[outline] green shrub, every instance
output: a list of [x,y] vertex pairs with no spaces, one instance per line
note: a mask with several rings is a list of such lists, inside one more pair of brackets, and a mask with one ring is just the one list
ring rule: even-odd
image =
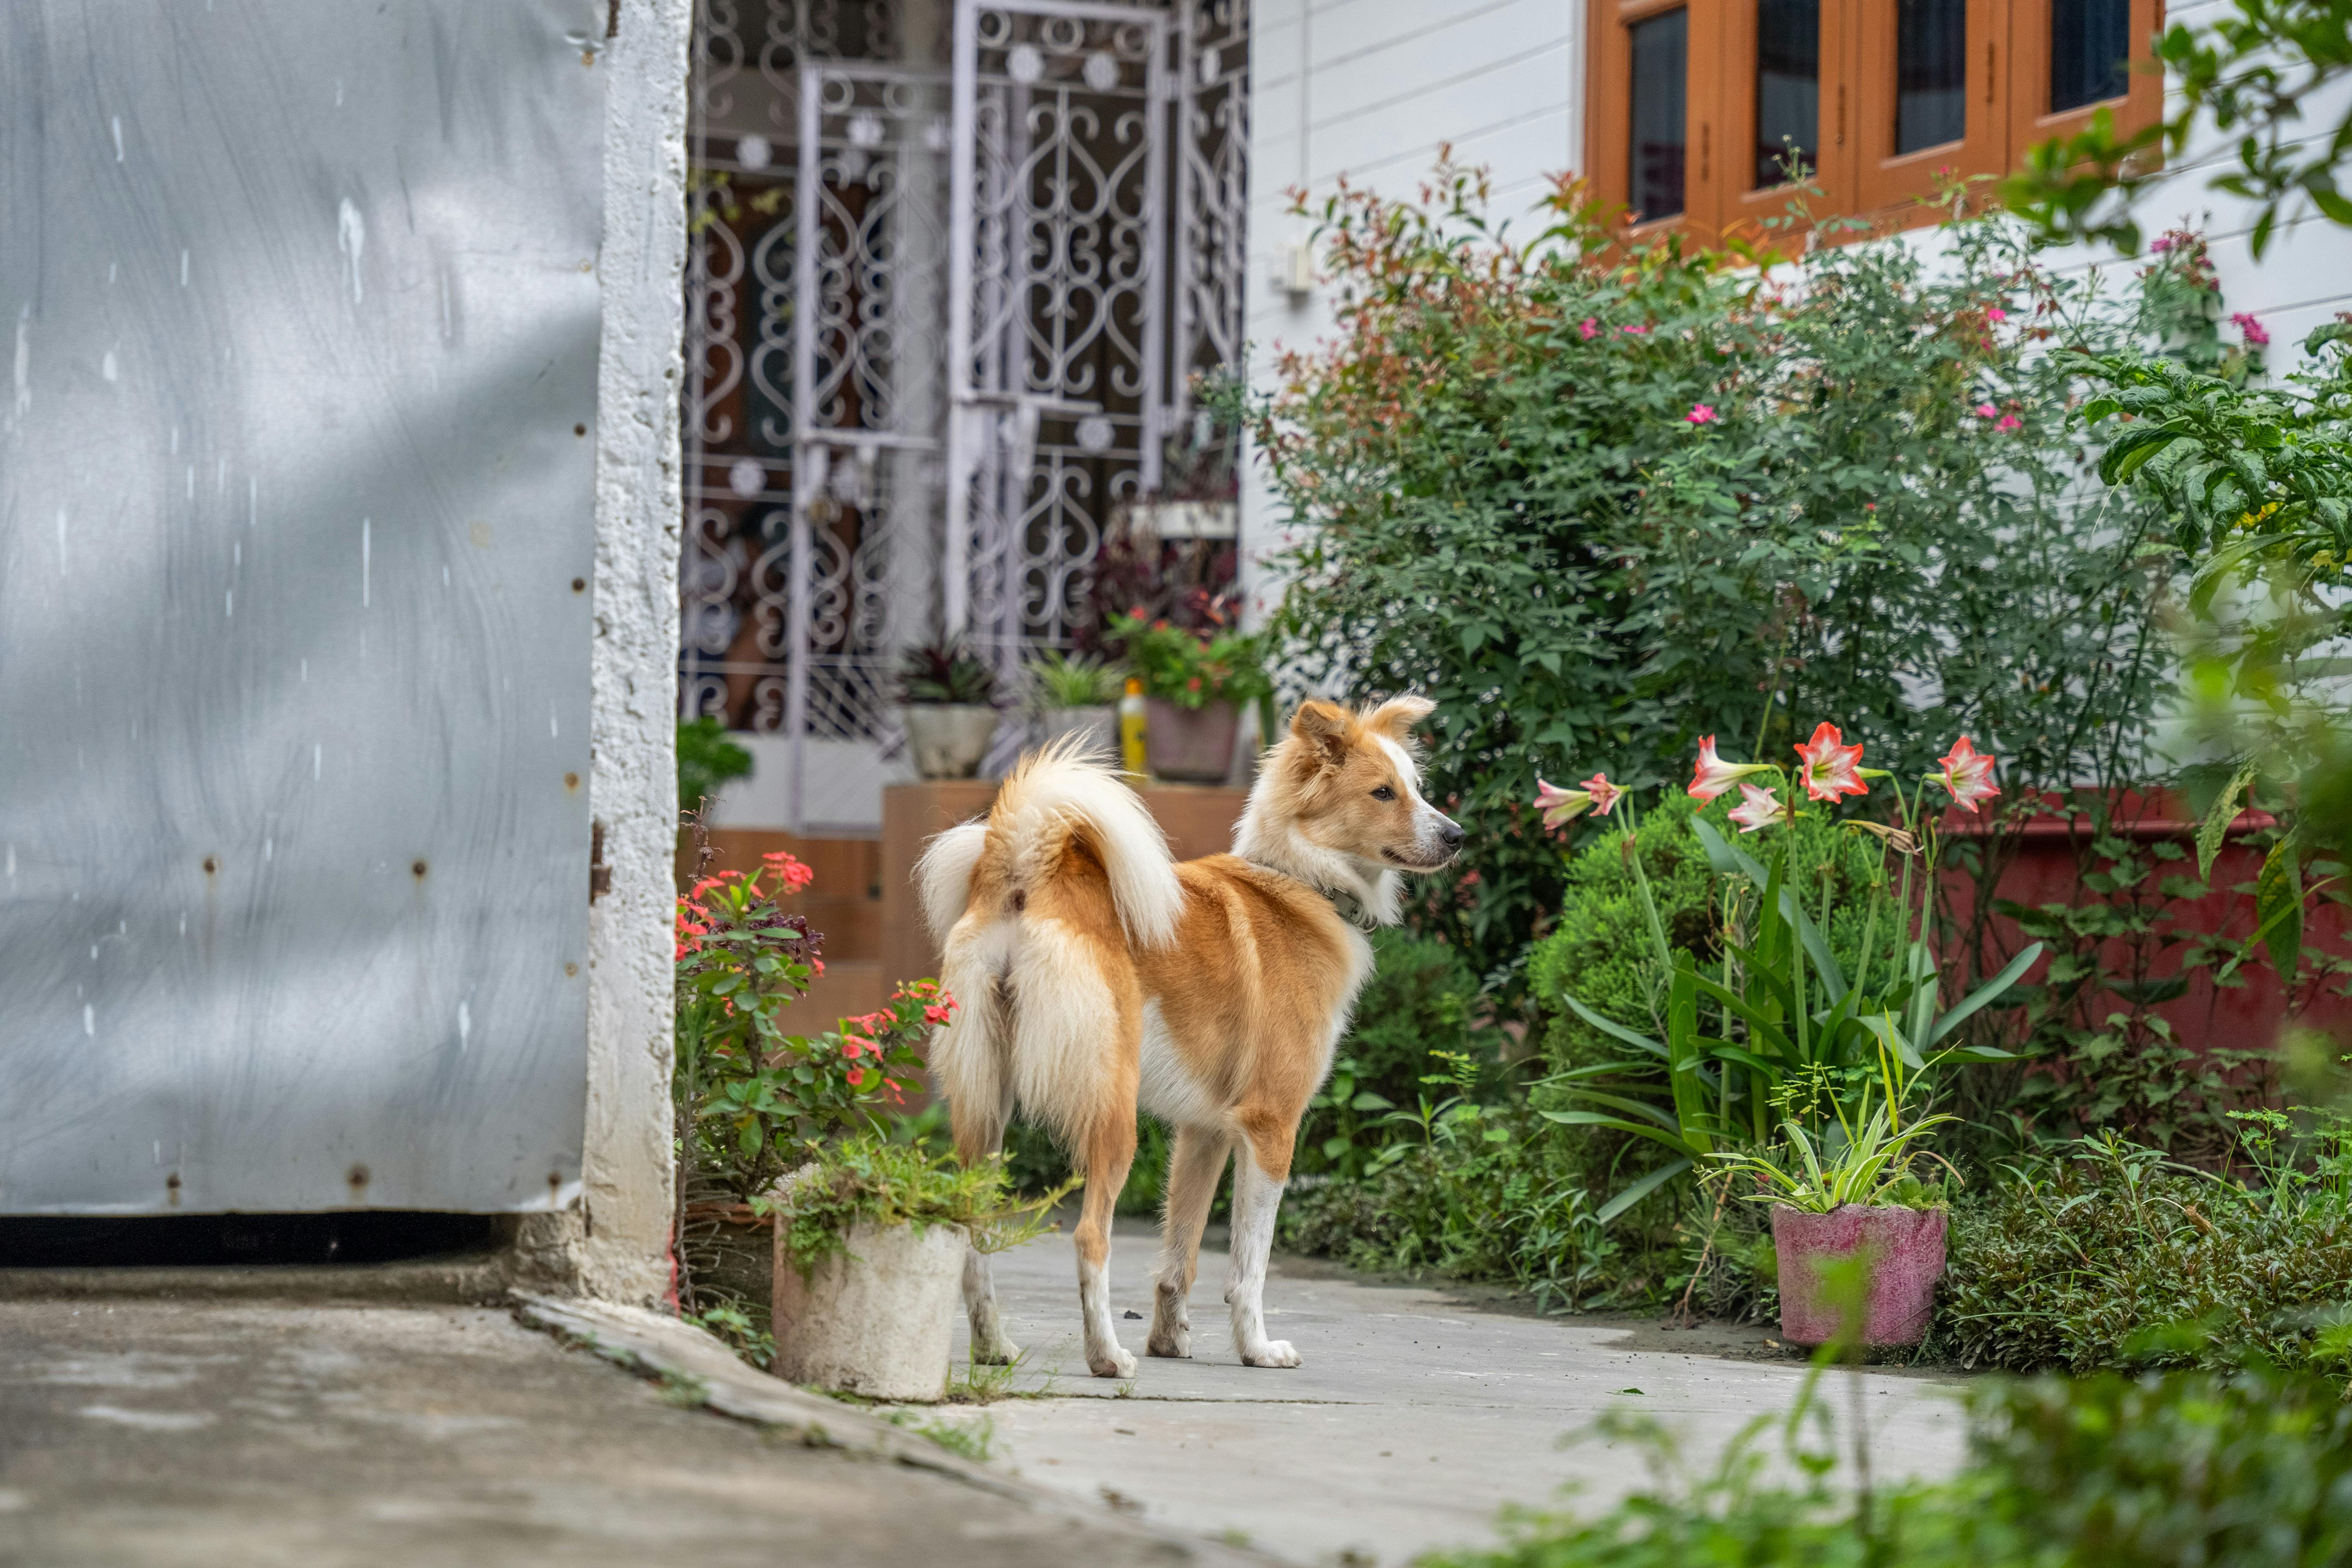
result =
[[[1663,1484],[1591,1517],[1522,1515],[1506,1549],[1433,1554],[1422,1568],[2314,1568],[2352,1556],[2352,1411],[2325,1380],[2264,1370],[2222,1378],[2189,1373],[2142,1379],[1994,1381],[1971,1392],[1970,1462],[1953,1481],[1856,1491],[1831,1452],[1808,1438],[1811,1388],[1788,1420],[1751,1423],[1711,1471],[1684,1489]],[[1620,1415],[1596,1424],[1598,1436],[1650,1447],[1662,1475],[1674,1475],[1673,1446],[1656,1422]],[[1773,1480],[1760,1440],[1770,1429],[1782,1432],[1798,1485]]]
[[[1532,948],[1527,968],[1529,1006],[1544,1020],[1542,1048],[1553,1071],[1622,1057],[1624,1049],[1561,1005],[1566,993],[1607,1018],[1663,1037],[1664,976],[1659,974],[1633,885],[1625,871],[1620,836],[1612,832],[1578,850],[1569,860],[1553,929]],[[1635,842],[1670,943],[1691,952],[1704,973],[1713,973],[1723,959],[1717,932],[1721,912],[1709,906],[1717,883],[1689,823],[1701,808],[1680,789],[1672,789],[1640,818]],[[1841,828],[1825,816],[1807,816],[1787,829],[1790,868],[1821,868],[1822,883],[1796,889],[1842,963],[1851,972],[1862,949],[1867,893],[1883,877],[1883,847],[1874,837]],[[1738,836],[1724,818],[1738,798],[1727,795],[1705,807],[1707,819],[1727,837]],[[1892,935],[1883,923],[1877,936],[1882,962]]]
[[2285,1366],[2345,1367],[2350,1361],[2344,1302],[2352,1289],[2352,1214],[2339,1196],[2308,1186],[2309,1175],[2294,1171],[2257,1188],[2171,1163],[2159,1152],[2109,1139],[2018,1166],[1979,1195],[1965,1195],[1953,1206],[1950,1257],[1927,1352],[1969,1365],[2021,1370],[2233,1365],[2254,1354]]
[[717,717],[705,717],[678,724],[677,731],[677,770],[680,813],[697,811],[706,797],[717,793],[724,782],[751,774],[754,761],[749,751],[729,739],[723,720]]
[[1433,889],[1425,920],[1458,941],[1480,973],[1510,969],[1558,898],[1559,858],[1527,808],[1538,771],[1565,780],[1605,761],[1620,785],[1680,784],[1693,742],[1707,732],[1786,758],[1792,710],[1832,719],[1872,746],[1872,763],[1914,774],[1958,731],[2003,756],[2005,789],[2071,784],[2143,732],[2160,672],[2137,654],[2157,573],[2137,563],[2147,510],[2134,500],[2084,498],[2074,384],[2047,341],[2120,346],[2144,329],[2137,300],[2095,299],[2097,285],[2049,272],[1998,223],[1956,225],[1933,268],[1910,246],[1820,246],[1764,281],[1667,242],[1628,247],[1567,193],[1549,203],[1525,241],[1491,225],[1475,176],[1447,169],[1423,206],[1346,192],[1322,212],[1337,332],[1327,350],[1288,356],[1256,433],[1297,542],[1281,565],[1291,584],[1274,627],[1298,678],[1356,693],[1414,688],[1436,700],[1429,784],[1469,832],[1464,884]]

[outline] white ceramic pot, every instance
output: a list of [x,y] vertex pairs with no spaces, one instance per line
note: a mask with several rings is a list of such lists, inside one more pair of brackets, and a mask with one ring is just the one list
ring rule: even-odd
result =
[[1099,754],[1106,762],[1116,763],[1118,736],[1116,707],[1107,705],[1069,707],[1045,710],[1040,720],[1041,743],[1049,743],[1067,734],[1082,733],[1090,750]]
[[773,1281],[772,1331],[776,1348],[773,1371],[786,1380],[892,1402],[934,1402],[941,1398],[949,1374],[953,1322],[958,1310],[967,1232],[950,1225],[879,1226],[861,1222],[846,1236],[847,1256],[832,1253],[804,1275],[782,1245],[787,1225],[778,1224]]
[[961,779],[974,776],[985,756],[1001,717],[994,707],[971,704],[908,704],[899,710],[919,777],[927,779]]

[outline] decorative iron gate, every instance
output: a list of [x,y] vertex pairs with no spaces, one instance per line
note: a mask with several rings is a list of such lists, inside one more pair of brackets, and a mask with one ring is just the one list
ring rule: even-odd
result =
[[871,833],[902,742],[891,712],[889,681],[903,649],[940,631],[962,637],[1012,680],[1032,648],[1070,646],[1089,629],[1092,564],[1124,507],[1160,490],[1164,443],[1184,428],[1192,374],[1239,362],[1246,162],[1247,48],[1244,0],[1183,0],[1171,7],[1085,0],[703,1],[696,45],[694,247],[688,277],[688,491],[681,711],[777,738],[761,760],[783,763],[786,824],[798,832]]

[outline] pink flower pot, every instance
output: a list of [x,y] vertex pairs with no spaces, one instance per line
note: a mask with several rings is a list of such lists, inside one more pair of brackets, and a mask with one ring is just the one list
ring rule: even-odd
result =
[[1783,1341],[1813,1347],[1832,1339],[1841,1325],[1837,1306],[1824,1299],[1820,1269],[1864,1252],[1869,1258],[1864,1330],[1866,1345],[1913,1345],[1924,1338],[1932,1312],[1934,1289],[1946,1267],[1946,1210],[1848,1205],[1828,1214],[1810,1213],[1776,1204],[1770,1215],[1778,1265]]
[[1239,710],[1230,702],[1215,700],[1194,711],[1183,709],[1163,700],[1150,697],[1146,701],[1146,743],[1150,768],[1155,777],[1180,782],[1222,784],[1230,773],[1237,743]]

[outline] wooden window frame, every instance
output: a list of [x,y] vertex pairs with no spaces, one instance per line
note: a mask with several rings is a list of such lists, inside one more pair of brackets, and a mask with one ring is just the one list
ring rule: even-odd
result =
[[[2111,110],[2121,134],[2158,122],[2162,113],[2163,79],[2153,68],[2153,40],[2164,24],[2163,0],[2130,0],[2129,89],[2123,97],[2057,114],[2047,113],[2051,0],[1966,0],[1969,67],[1963,139],[1902,155],[1895,153],[1897,0],[1822,0],[1820,163],[1813,216],[1873,220],[1878,232],[1939,221],[1943,209],[1920,204],[1945,176],[2001,175],[2016,168],[2032,144],[2078,132],[2099,108]],[[1761,236],[1763,220],[1783,216],[1792,194],[1789,187],[1748,188],[1755,107],[1757,0],[1588,0],[1585,174],[1592,195],[1622,213],[1629,201],[1631,25],[1675,8],[1688,13],[1685,209],[1678,216],[1631,226],[1624,233],[1636,242],[1678,231],[1698,245],[1719,246],[1728,235]]]

